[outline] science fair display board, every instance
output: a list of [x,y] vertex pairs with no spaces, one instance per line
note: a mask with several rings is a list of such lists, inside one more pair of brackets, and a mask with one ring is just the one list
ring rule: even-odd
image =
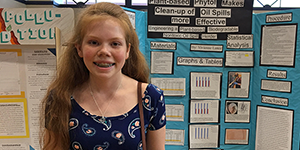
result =
[[[59,9],[53,8],[0,8],[0,119],[0,150],[7,150],[13,149],[24,150],[36,150],[40,149],[39,144],[39,124],[40,102],[44,96],[50,82],[55,75],[57,60],[57,52],[55,48],[64,45],[72,33],[72,29],[74,25],[74,13],[72,9],[68,8]],[[62,44],[56,46],[56,40]]]
[[165,97],[167,113],[167,127],[166,146],[167,150],[234,149],[257,150],[276,149],[299,150],[300,123],[298,119],[300,115],[299,92],[299,76],[300,72],[299,55],[299,31],[298,22],[300,22],[300,10],[297,9],[257,14],[252,14],[253,0],[192,0],[170,1],[148,0],[146,55],[150,61],[152,82],[158,85],[166,93]]

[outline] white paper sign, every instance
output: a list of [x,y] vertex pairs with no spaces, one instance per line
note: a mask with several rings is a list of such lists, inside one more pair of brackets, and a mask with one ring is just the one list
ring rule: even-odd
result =
[[181,65],[194,66],[203,66],[218,67],[222,67],[223,65],[223,58],[208,58],[192,57],[177,57],[177,65]]
[[54,27],[58,27],[61,31],[61,36],[62,34],[61,40],[64,44],[70,37],[73,31],[74,23],[74,14],[73,9],[69,8],[4,8],[1,15],[4,19],[4,25],[6,29],[5,31],[2,31],[0,35],[2,40],[1,39],[0,44],[17,45],[25,45],[29,44],[36,45],[55,45],[55,32]]
[[228,34],[227,39],[227,48],[230,49],[246,49],[250,48],[249,49],[253,48],[253,35],[251,34],[247,35],[247,34],[242,35],[232,34]]

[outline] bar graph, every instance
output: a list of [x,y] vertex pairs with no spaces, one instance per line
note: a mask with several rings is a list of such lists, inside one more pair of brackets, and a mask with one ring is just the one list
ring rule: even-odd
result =
[[196,76],[195,85],[195,87],[210,87],[211,85],[211,81],[210,77],[204,76],[206,77],[201,76],[203,77],[199,76]]
[[218,123],[219,121],[219,105],[220,101],[218,100],[191,100],[190,103],[190,123]]
[[200,102],[198,103],[194,103],[194,114],[209,114],[209,103],[207,102],[204,103]]
[[189,142],[190,148],[214,148],[218,147],[219,143],[219,125],[215,125],[199,124],[191,124],[193,125],[189,125]]
[[195,139],[209,139],[209,128],[207,127],[202,127],[204,128],[201,127],[197,127],[199,128],[194,128],[195,132],[194,130],[195,134]]

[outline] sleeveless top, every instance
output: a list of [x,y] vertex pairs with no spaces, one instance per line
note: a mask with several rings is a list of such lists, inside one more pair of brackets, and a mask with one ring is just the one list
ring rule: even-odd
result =
[[[70,150],[142,150],[142,141],[140,128],[140,124],[139,109],[138,104],[132,109],[123,115],[111,117],[105,117],[105,121],[101,121],[101,116],[93,115],[91,114],[80,106],[73,97],[71,97],[72,109],[70,116],[69,125],[69,132],[71,145],[70,146]],[[165,102],[164,101],[163,91],[159,89],[159,88],[152,84],[148,84],[144,92],[144,96],[142,99],[144,112],[145,134],[147,134],[147,130],[156,130],[161,128],[165,126],[166,122]]]

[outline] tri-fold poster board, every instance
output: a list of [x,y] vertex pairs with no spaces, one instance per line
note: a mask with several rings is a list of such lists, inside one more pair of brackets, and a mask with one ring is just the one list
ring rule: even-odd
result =
[[[298,53],[299,49],[298,26],[300,10],[296,9],[256,14],[252,13],[253,0],[222,0],[200,1],[196,0],[166,1],[148,0],[149,5],[147,13],[141,11],[125,8],[136,30],[140,40],[140,48],[149,63],[151,76],[150,81],[164,91],[166,104],[167,127],[166,136],[166,150],[177,150],[188,149],[192,150],[207,149],[253,149],[260,150],[281,148],[291,150],[299,150],[300,124],[297,120],[300,116],[300,103],[298,99],[300,66]],[[45,9],[25,8],[11,9],[2,8],[0,21],[2,26],[0,33],[0,113],[1,123],[6,125],[0,127],[0,149],[39,150],[38,135],[38,113],[39,103],[45,92],[50,81],[55,73],[57,58],[63,50],[63,46],[69,37],[74,24],[74,13],[72,9]],[[19,121],[18,125],[12,125],[8,122],[11,117]],[[11,108],[16,111],[10,113]],[[7,113],[12,116],[7,118]]]
[[300,125],[297,120],[300,116],[300,105],[298,100],[300,67],[298,55],[299,49],[298,27],[300,10],[296,9],[256,14],[252,13],[253,0],[246,0],[178,1],[161,1],[149,0],[147,16],[147,23],[146,56],[151,62],[151,78],[159,78],[172,80],[185,78],[186,95],[169,95],[167,89],[165,99],[168,106],[179,106],[185,111],[183,120],[174,120],[174,107],[167,107],[167,130],[186,130],[184,145],[171,144],[165,147],[174,150],[188,149],[192,150],[205,149],[237,149],[260,150],[281,148],[291,150],[299,150]]
[[72,9],[68,8],[59,9],[53,8],[0,8],[0,93],[0,125],[0,149],[7,150],[11,149],[26,150],[40,150],[39,139],[39,125],[40,103],[46,92],[49,84],[55,75],[57,60],[63,46],[71,36],[74,23],[74,13]]

